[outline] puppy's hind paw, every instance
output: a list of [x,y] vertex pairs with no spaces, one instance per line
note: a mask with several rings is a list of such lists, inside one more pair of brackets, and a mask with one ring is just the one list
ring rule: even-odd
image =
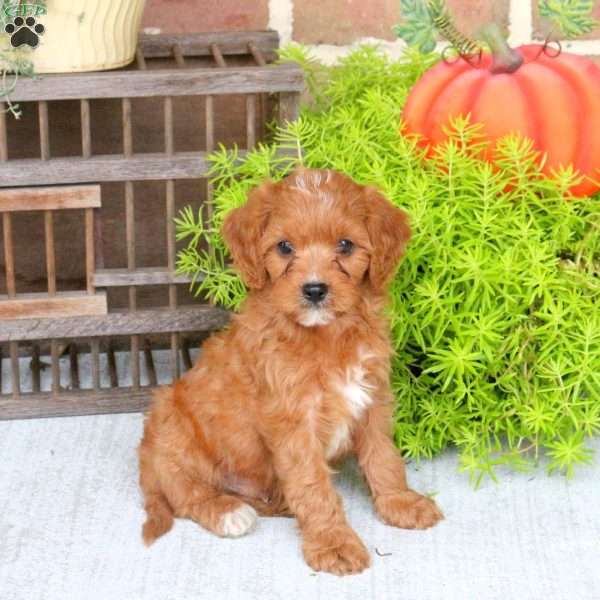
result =
[[411,490],[407,490],[394,494],[378,496],[374,502],[377,512],[384,522],[390,525],[407,529],[424,529],[432,527],[445,517],[431,498],[419,494]]
[[239,537],[244,535],[251,531],[255,526],[257,521],[257,514],[253,507],[244,503],[236,509],[222,515],[219,527],[219,532],[222,537]]

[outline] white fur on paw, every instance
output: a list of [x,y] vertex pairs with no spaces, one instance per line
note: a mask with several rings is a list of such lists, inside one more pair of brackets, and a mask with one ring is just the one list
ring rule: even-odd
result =
[[239,537],[247,533],[255,527],[257,520],[257,514],[253,507],[247,504],[244,504],[233,511],[226,513],[221,517],[220,528],[221,535],[227,537]]

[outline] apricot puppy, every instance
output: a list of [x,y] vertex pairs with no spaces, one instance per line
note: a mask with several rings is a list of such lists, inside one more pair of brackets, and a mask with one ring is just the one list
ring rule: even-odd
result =
[[340,575],[360,572],[369,565],[370,557],[363,543],[347,523],[339,496],[332,485],[330,465],[352,451],[357,457],[371,491],[377,513],[389,525],[406,528],[428,528],[443,518],[434,501],[408,489],[403,462],[390,437],[392,397],[389,382],[391,347],[385,318],[386,288],[411,234],[406,216],[373,188],[358,185],[346,176],[332,171],[301,169],[277,183],[266,182],[251,193],[246,204],[227,215],[222,232],[236,266],[251,291],[240,313],[234,316],[229,327],[205,341],[197,365],[172,386],[159,391],[147,419],[140,449],[140,481],[147,513],[142,535],[147,545],[171,528],[174,516],[192,519],[218,536],[241,536],[253,529],[258,515],[294,515],[301,531],[303,555],[310,567]]

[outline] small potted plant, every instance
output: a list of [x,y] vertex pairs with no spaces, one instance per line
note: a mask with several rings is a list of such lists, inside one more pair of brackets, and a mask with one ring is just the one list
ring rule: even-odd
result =
[[13,67],[19,62],[27,61],[35,73],[52,73],[105,70],[126,65],[134,59],[139,28],[145,0],[54,0],[48,4],[43,0],[3,0],[0,10],[0,48],[3,72],[23,72]]

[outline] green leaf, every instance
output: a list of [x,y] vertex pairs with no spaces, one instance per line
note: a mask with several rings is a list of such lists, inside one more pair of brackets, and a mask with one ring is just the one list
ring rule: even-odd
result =
[[594,7],[594,0],[540,0],[538,6],[540,16],[549,19],[553,26],[565,37],[570,39],[578,37],[589,33],[599,26],[600,24],[592,15],[592,11]]
[[557,439],[546,443],[549,449],[547,453],[552,459],[548,465],[548,471],[551,473],[555,471],[561,471],[569,478],[573,476],[575,464],[590,464],[594,451],[584,446],[584,436],[583,432],[572,432],[565,435],[560,434]]
[[404,19],[403,23],[393,27],[393,32],[411,46],[417,47],[421,52],[426,53],[431,52],[435,49],[436,41],[436,29],[426,4],[423,0],[400,0],[401,12]]

